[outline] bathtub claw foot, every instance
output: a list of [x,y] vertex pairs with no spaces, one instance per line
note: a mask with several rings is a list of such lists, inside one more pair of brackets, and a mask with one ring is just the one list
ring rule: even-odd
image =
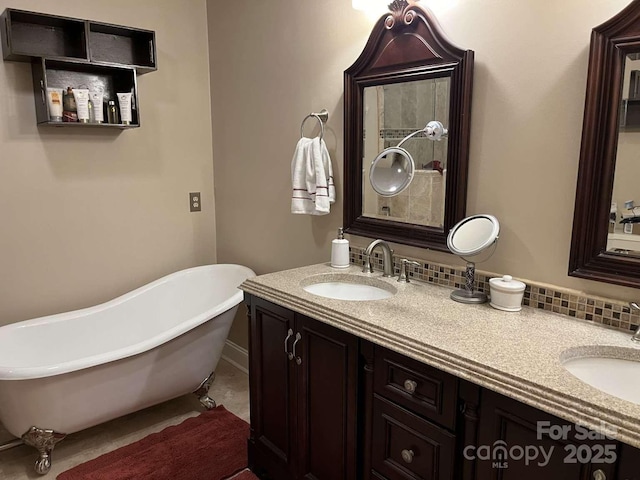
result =
[[215,372],[212,372],[200,385],[193,393],[198,397],[200,402],[206,410],[210,410],[216,408],[216,402],[212,398],[208,396],[209,389],[215,378]]
[[200,397],[199,396],[199,400],[205,409],[210,410],[211,410],[217,407],[215,400],[214,400],[210,397],[208,395],[204,395]]
[[45,475],[50,471],[51,465],[51,460],[50,453],[41,452],[39,458],[35,461],[34,468],[36,472],[41,475]]
[[53,449],[58,442],[64,439],[67,435],[48,429],[43,429],[33,426],[21,437],[24,443],[37,449],[39,453],[39,457],[36,461],[34,466],[36,473],[43,475],[49,472],[51,465],[51,454]]

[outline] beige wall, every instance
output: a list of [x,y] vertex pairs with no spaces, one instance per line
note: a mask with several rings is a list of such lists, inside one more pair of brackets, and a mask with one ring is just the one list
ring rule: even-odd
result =
[[[159,70],[139,77],[139,97],[142,127],[121,132],[86,129],[37,128],[29,64],[0,61],[0,324],[87,306],[102,302],[175,270],[216,261],[207,29],[204,0],[175,1],[167,0],[94,0],[90,2],[75,0],[30,0],[12,1],[0,0],[0,10],[10,7],[140,27],[156,31]],[[202,191],[203,211],[195,215],[188,212],[189,191]]]
[[[560,1],[514,0],[424,0],[434,11],[452,42],[475,51],[475,66],[467,213],[492,213],[501,220],[501,237],[494,257],[478,268],[627,300],[640,298],[637,290],[577,279],[567,275],[586,81],[590,30],[624,8],[629,0],[566,0]],[[268,2],[236,1],[231,18],[221,1],[208,0],[212,87],[214,159],[216,181],[218,261],[242,262],[262,273],[328,260],[335,229],[342,224],[342,200],[337,201],[328,217],[293,216],[289,213],[290,163],[302,118],[312,110],[329,109],[327,141],[336,167],[336,184],[342,188],[343,136],[343,71],[359,56],[373,24],[363,13],[352,10],[350,0],[299,2],[273,0]],[[448,263],[462,264],[455,256],[396,245],[396,252]],[[238,343],[246,342],[244,319],[231,334]],[[364,246],[371,239],[351,238],[353,244]]]

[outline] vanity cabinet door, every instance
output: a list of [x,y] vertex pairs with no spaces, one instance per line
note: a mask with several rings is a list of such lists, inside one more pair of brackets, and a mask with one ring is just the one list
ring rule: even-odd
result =
[[[514,400],[487,390],[483,390],[480,408],[478,444],[465,447],[464,456],[476,456],[477,480],[600,480],[613,479],[618,446],[615,440],[583,438],[582,430],[571,423]],[[553,434],[548,434],[550,427]],[[525,452],[529,452],[528,460]]]
[[296,452],[296,395],[295,375],[297,371],[285,350],[285,339],[287,339],[287,351],[290,351],[294,340],[288,333],[294,329],[294,312],[250,295],[246,295],[245,299],[249,305],[250,313],[249,352],[251,429],[248,446],[249,466],[258,474],[276,480],[294,479]]
[[298,426],[299,478],[319,480],[355,480],[357,475],[357,400],[358,338],[348,333],[304,316],[296,314],[296,332],[301,333],[301,341],[296,352],[299,356],[300,364],[295,358],[298,380],[297,400],[298,404]]
[[259,477],[271,480],[357,480],[358,474],[357,419],[359,339],[349,333],[247,294],[244,299],[250,304],[250,337],[249,341],[251,428],[248,446],[249,466]]
[[621,444],[618,459],[617,471],[615,479],[618,480],[640,480],[640,449],[635,448],[625,444]]

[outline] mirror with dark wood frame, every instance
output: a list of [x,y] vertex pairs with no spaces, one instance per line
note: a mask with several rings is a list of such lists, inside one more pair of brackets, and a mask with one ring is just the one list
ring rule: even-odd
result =
[[640,288],[640,225],[634,225],[640,218],[640,212],[634,202],[634,193],[640,205],[640,53],[640,0],[635,0],[618,14],[592,31],[591,40],[584,116],[569,267],[569,275],[598,281]]
[[[465,216],[474,51],[458,48],[447,39],[432,12],[413,1],[396,0],[389,5],[390,13],[380,18],[375,25],[363,51],[354,64],[345,71],[345,89],[344,226],[347,233],[382,239],[398,243],[446,251],[447,232]],[[402,136],[425,127],[425,122],[433,120],[441,122],[448,131],[447,139],[440,143],[418,138],[407,149],[416,148],[411,153],[416,162],[416,173],[409,188],[404,193],[408,196],[418,189],[434,191],[434,197],[394,198],[405,202],[404,209],[413,208],[413,215],[405,214],[403,219],[392,204],[385,204],[369,185],[369,169],[372,162],[385,147],[394,146]],[[390,110],[393,102],[405,110],[401,116],[411,117],[411,121],[389,128],[382,127],[382,109]],[[383,97],[383,104],[373,114],[365,115],[370,109],[368,102],[379,105]]]

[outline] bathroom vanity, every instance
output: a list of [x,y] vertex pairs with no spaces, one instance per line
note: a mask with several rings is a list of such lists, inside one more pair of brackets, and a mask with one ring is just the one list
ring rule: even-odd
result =
[[[608,395],[578,380],[561,365],[565,352],[588,347],[632,348],[627,334],[528,307],[517,313],[497,311],[486,305],[463,305],[449,300],[450,289],[418,282],[401,283],[381,277],[379,272],[366,276],[355,266],[340,272],[322,264],[250,278],[242,286],[249,309],[250,337],[251,432],[248,446],[250,467],[259,476],[276,480],[310,478],[331,480],[348,479],[532,479],[571,480],[640,479],[640,405]],[[353,301],[319,297],[303,290],[310,283],[332,281],[384,284],[393,295],[383,300]]]

